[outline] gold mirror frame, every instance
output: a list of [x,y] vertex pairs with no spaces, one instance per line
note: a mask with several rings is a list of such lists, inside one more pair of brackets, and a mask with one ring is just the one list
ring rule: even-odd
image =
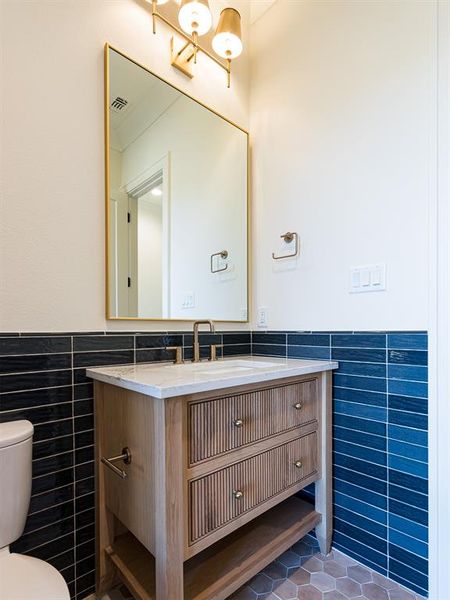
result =
[[169,82],[150,69],[108,43],[105,43],[104,50],[104,125],[105,131],[104,135],[105,143],[105,259],[105,295],[106,319],[117,321],[182,322],[192,322],[202,319],[209,319],[209,315],[192,319],[177,319],[134,317],[116,317],[110,315],[109,284],[109,267],[110,263],[109,242],[109,224],[110,216],[109,212],[110,180],[110,144],[109,133],[110,129],[109,106],[109,51],[112,50],[136,65],[185,96],[189,98],[243,132],[247,138],[247,319],[225,320],[216,319],[216,321],[226,323],[250,323],[250,268],[251,264],[250,255],[251,248],[250,239],[250,153],[249,132],[204,103]]

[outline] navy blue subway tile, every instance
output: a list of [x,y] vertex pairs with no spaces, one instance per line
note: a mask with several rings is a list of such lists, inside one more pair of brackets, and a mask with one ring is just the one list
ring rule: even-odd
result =
[[360,348],[364,349],[377,348],[386,348],[386,335],[381,333],[371,334],[360,334],[358,333],[349,335],[341,334],[331,335],[331,343],[334,348]]
[[427,400],[423,398],[418,398],[403,396],[389,394],[388,399],[388,407],[391,409],[412,412],[418,414],[427,414],[428,410]]
[[72,385],[72,374],[71,370],[60,370],[58,371],[46,371],[8,375],[0,375],[0,393],[53,387],[60,386],[65,386]]
[[224,345],[251,345],[251,331],[246,331],[244,332],[240,332],[228,333],[224,332],[222,335]]
[[330,351],[329,347],[315,346],[293,346],[289,345],[287,349],[288,358],[300,358],[309,359],[330,360]]
[[388,348],[392,349],[415,350],[427,350],[428,344],[427,335],[422,333],[421,334],[407,333],[394,333],[388,335]]
[[334,424],[344,428],[351,429],[376,435],[386,437],[386,423],[363,418],[349,416],[349,415],[334,413],[333,418]]
[[93,412],[93,399],[78,400],[74,402],[74,415],[75,417],[94,413]]
[[134,336],[128,335],[110,335],[106,336],[104,335],[94,336],[82,336],[74,337],[73,342],[73,352],[86,351],[96,351],[119,350],[134,349]]
[[391,469],[407,473],[413,476],[420,477],[427,479],[428,477],[428,467],[427,463],[422,462],[413,460],[399,456],[390,454],[388,460],[388,464]]
[[386,466],[387,462],[387,457],[386,452],[376,450],[357,444],[350,443],[335,438],[334,443],[334,449],[335,453],[344,454],[348,456],[380,465]]
[[385,496],[386,486],[384,488],[380,493],[352,483],[351,475],[346,479],[339,479],[338,476],[345,476],[346,474],[342,470],[335,474],[334,487],[335,491],[340,492],[354,499],[360,500],[368,506],[372,506],[387,512],[387,497]]
[[222,352],[224,357],[234,356],[251,355],[251,344],[232,344],[230,345],[224,345]]
[[419,556],[402,548],[390,543],[389,546],[389,555],[395,560],[402,563],[402,564],[407,565],[413,569],[422,573],[428,573],[428,561]]
[[74,505],[72,500],[29,515],[27,519],[24,531],[24,536],[31,532],[54,523],[73,516],[74,510]]
[[[335,510],[337,511],[338,507],[346,509],[351,514],[360,515],[382,525],[387,526],[388,522],[388,515],[387,511],[376,507],[358,499],[352,495],[350,496],[335,490],[334,493],[334,502]],[[348,489],[346,490],[351,492],[354,490]],[[342,517],[345,520],[349,520]]]
[[422,510],[412,506],[406,503],[390,498],[388,502],[388,510],[392,513],[399,516],[422,525],[428,525],[428,515],[427,511]]
[[388,427],[388,436],[393,439],[408,442],[408,443],[420,445],[426,447],[428,446],[428,436],[427,431],[425,431],[404,426],[393,425],[389,424]]
[[136,335],[136,348],[139,349],[160,348],[164,348],[168,346],[183,346],[183,336],[180,334],[148,334],[144,335]]
[[65,502],[73,501],[74,488],[72,484],[50,490],[47,492],[32,496],[30,501],[29,514],[44,510]]
[[32,355],[38,354],[71,353],[71,337],[48,336],[50,337],[12,337],[4,338],[0,337],[0,356],[29,354]]
[[278,356],[282,357],[286,357],[286,345],[280,345],[258,344],[252,343],[252,351],[254,355]]
[[45,441],[37,442],[33,444],[33,460],[40,459],[53,455],[69,451],[73,449],[73,436],[70,435],[60,437],[52,438]]
[[390,514],[389,518],[389,522],[390,532],[394,530],[404,534],[411,538],[419,540],[425,543],[428,543],[428,529],[426,526],[422,525],[403,517],[394,514]]
[[73,421],[71,417],[68,417],[61,420],[34,425],[34,434],[33,439],[35,442],[68,435],[73,434]]
[[419,382],[413,382],[401,380],[395,380],[389,379],[389,393],[399,395],[401,395],[427,399],[428,395],[428,387],[427,383]]
[[54,388],[35,390],[31,390],[24,392],[13,392],[0,395],[0,410],[3,411],[41,406],[47,404],[55,404],[64,402],[68,402],[72,400],[72,386],[63,386]]
[[335,464],[334,471],[334,477],[363,488],[372,492],[386,496],[387,492],[387,482],[356,471],[353,471],[352,468],[345,468]]
[[254,332],[252,335],[252,344],[268,344],[285,345],[287,341],[287,333],[274,333],[270,332],[264,333]]
[[388,350],[388,362],[392,363],[410,365],[418,365],[423,366],[427,365],[428,355],[426,351],[404,350]]
[[334,520],[334,528],[336,532],[339,532],[360,543],[365,545],[367,547],[377,551],[382,554],[387,555],[387,539],[383,539],[371,534],[365,529],[361,529],[351,524],[336,517]]
[[389,423],[393,425],[399,425],[416,429],[427,430],[428,424],[428,420],[426,415],[409,412],[401,410],[397,410],[389,409]]
[[381,567],[383,569],[387,569],[387,556],[385,552],[381,552],[370,547],[363,541],[357,540],[347,533],[337,530],[336,530],[333,537],[335,547],[341,547],[342,551],[350,556],[353,556],[356,560],[365,562],[371,568]]
[[287,341],[288,345],[313,346],[317,346],[330,347],[330,335],[322,334],[303,334],[295,333],[293,334],[288,334]]
[[426,511],[428,510],[428,498],[426,495],[415,492],[409,489],[390,484],[389,483],[388,490],[388,494],[390,498],[403,502],[407,503],[414,507],[419,508]]
[[0,359],[0,374],[22,373],[38,371],[61,370],[71,368],[71,364],[72,358],[70,353],[65,354],[45,354],[27,355],[5,356]]
[[428,368],[424,366],[401,365],[393,364],[388,364],[388,377],[391,379],[396,379],[408,381],[427,382],[428,380]]
[[341,361],[348,361],[380,363],[386,363],[386,351],[382,349],[348,348],[340,348],[332,347],[332,353],[331,355],[334,360]]
[[387,409],[375,406],[360,403],[335,400],[333,406],[336,414],[341,414],[352,415],[366,419],[371,419],[386,422],[387,416]]
[[387,446],[387,442],[386,437],[378,435],[372,435],[364,432],[335,425],[333,429],[333,440],[341,440],[362,446],[386,452]]
[[370,391],[386,392],[387,385],[386,383],[386,379],[378,377],[357,376],[341,374],[342,373],[335,373],[333,379],[334,387],[343,387],[356,389]]
[[134,350],[116,350],[114,351],[82,352],[73,353],[73,365],[75,368],[82,367],[106,366],[119,364],[134,363]]
[[386,378],[386,363],[380,363],[350,362],[340,359],[338,368],[334,372],[335,374],[358,375],[371,377]]
[[87,383],[83,384],[73,385],[74,395],[74,400],[80,400],[89,398],[93,398],[94,388],[92,383]]
[[423,462],[427,462],[428,458],[428,451],[427,447],[411,444],[395,440],[389,439],[388,444],[388,452],[391,454],[400,456]]
[[389,469],[389,482],[398,486],[419,492],[422,494],[428,494],[428,482],[426,479],[419,477],[413,475],[392,469]]
[[333,394],[335,400],[342,400],[348,402],[353,402],[361,404],[367,404],[372,406],[385,407],[387,406],[387,397],[385,393],[382,393],[370,391],[365,391],[348,388],[334,387]]
[[369,462],[365,460],[354,458],[350,456],[341,454],[337,452],[335,454],[335,464],[341,467],[344,467],[358,473],[362,473],[371,477],[386,481],[387,479],[387,470],[385,466]]
[[387,529],[386,525],[381,524],[369,518],[365,517],[339,505],[335,505],[334,514],[335,518],[345,522],[363,531],[365,531],[387,541]]
[[0,413],[0,421],[5,422],[26,419],[36,424],[72,417],[72,402],[60,403],[62,404],[47,405],[39,407],[27,409],[23,408],[23,409]]

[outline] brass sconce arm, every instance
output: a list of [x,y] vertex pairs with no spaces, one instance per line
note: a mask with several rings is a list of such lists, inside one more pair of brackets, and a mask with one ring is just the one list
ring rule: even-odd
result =
[[231,84],[231,60],[227,58],[225,64],[199,43],[197,34],[194,32],[192,36],[186,33],[158,11],[156,0],[152,0],[152,16],[153,34],[156,34],[156,20],[158,19],[167,25],[187,42],[179,51],[175,51],[173,37],[171,40],[171,64],[179,70],[189,77],[193,76],[191,66],[193,58],[196,63],[196,57],[198,50],[203,53],[227,73],[227,87],[229,88]]

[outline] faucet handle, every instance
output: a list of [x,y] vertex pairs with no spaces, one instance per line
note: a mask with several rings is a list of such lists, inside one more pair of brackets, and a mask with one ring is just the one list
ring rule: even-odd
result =
[[216,361],[217,359],[217,349],[219,348],[223,348],[223,344],[211,344],[210,349],[210,361]]
[[183,348],[182,346],[171,346],[169,347],[165,347],[166,352],[167,351],[175,351],[175,359],[174,364],[183,364],[183,358],[182,354]]

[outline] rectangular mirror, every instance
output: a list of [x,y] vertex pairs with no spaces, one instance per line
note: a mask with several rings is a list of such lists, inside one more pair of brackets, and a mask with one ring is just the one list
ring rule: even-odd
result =
[[246,321],[248,317],[248,133],[175,88],[108,45],[105,51],[106,83],[106,208],[107,230],[107,318],[162,319],[187,320],[206,318],[224,321]]

